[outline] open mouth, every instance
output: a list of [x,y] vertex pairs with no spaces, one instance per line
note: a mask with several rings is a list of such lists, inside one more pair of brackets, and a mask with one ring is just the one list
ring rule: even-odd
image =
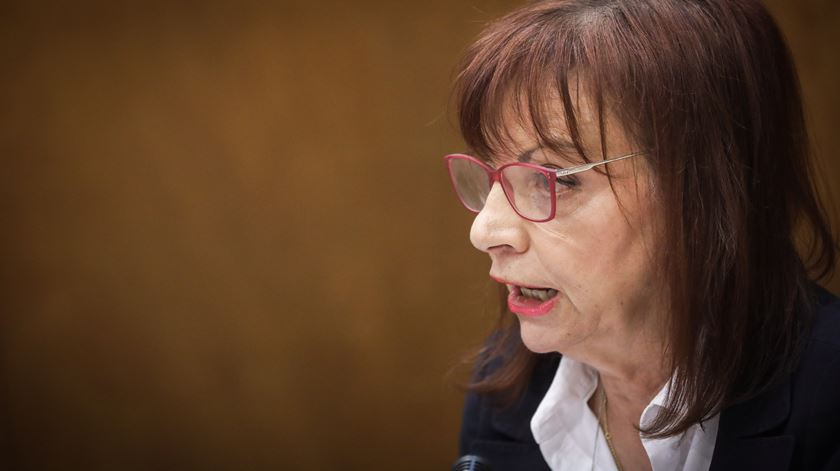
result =
[[554,306],[559,298],[559,291],[552,288],[529,288],[513,285],[508,297],[508,306],[511,311],[518,314],[529,316],[539,316],[547,314]]
[[555,289],[549,288],[533,288],[519,287],[520,292],[523,297],[544,301],[546,301],[556,296],[559,292]]

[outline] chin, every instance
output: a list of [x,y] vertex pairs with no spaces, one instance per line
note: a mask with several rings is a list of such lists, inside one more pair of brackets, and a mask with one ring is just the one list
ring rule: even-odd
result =
[[520,336],[523,343],[528,350],[540,354],[560,351],[560,346],[557,341],[557,333],[545,326],[531,321],[531,319],[519,317],[520,329]]

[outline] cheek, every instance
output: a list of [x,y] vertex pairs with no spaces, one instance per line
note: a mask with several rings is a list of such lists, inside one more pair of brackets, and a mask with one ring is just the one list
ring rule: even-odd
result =
[[615,202],[615,198],[610,193],[610,198],[598,205],[591,206],[569,218],[557,220],[537,226],[534,246],[540,249],[539,259],[544,269],[559,288],[566,292],[573,303],[591,306],[606,298],[618,295],[617,291],[634,289],[638,283],[649,283],[650,253],[647,249],[650,237],[646,235],[648,230],[641,224],[644,220],[633,216],[637,212],[625,205],[626,214],[622,213]]

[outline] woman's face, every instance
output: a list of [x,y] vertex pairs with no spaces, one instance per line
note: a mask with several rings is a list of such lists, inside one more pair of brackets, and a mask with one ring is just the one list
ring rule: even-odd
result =
[[[508,285],[509,292],[516,285],[551,288],[558,291],[556,302],[548,312],[542,315],[518,314],[523,343],[534,352],[558,351],[566,355],[581,357],[634,347],[634,343],[655,341],[651,334],[662,324],[654,279],[655,213],[644,156],[640,155],[608,164],[612,179],[592,169],[573,176],[577,183],[570,187],[558,184],[557,216],[548,222],[533,223],[518,216],[508,202],[499,183],[494,184],[483,208],[473,221],[470,236],[473,245],[490,256],[492,262],[490,276]],[[580,112],[580,126],[585,149],[592,160],[600,160],[600,137],[596,121],[583,102]],[[606,133],[609,158],[640,151],[629,142],[620,128],[608,120]],[[536,141],[518,125],[509,127],[515,154],[495,157],[499,164],[517,160],[518,156],[537,146]],[[582,163],[541,149],[530,154],[530,162],[551,166],[568,167]],[[564,123],[557,123],[557,131],[568,137]]]

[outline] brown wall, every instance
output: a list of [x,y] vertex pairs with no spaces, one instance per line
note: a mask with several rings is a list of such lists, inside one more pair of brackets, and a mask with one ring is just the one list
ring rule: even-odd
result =
[[[5,2],[0,8],[0,135],[1,177],[0,426],[5,465],[17,469],[382,469],[446,469],[455,456],[461,396],[446,373],[465,349],[479,341],[493,319],[487,259],[471,248],[467,236],[470,218],[454,201],[440,157],[461,146],[445,111],[451,69],[460,51],[485,22],[519,3],[511,1],[344,2],[340,1],[251,3],[216,0],[204,2],[84,2]],[[800,65],[814,131],[831,182],[840,181],[839,146],[840,11],[835,1],[769,1],[788,34]],[[839,276],[830,286],[840,292]]]

